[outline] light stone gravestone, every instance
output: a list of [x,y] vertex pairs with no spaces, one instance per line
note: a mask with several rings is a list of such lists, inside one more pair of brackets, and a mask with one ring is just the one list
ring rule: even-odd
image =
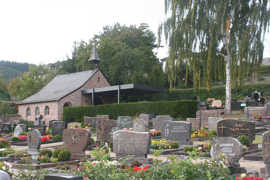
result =
[[24,132],[25,131],[27,130],[27,126],[25,124],[17,124],[17,127],[19,125],[19,127],[20,125]]
[[180,145],[189,145],[191,144],[191,140],[192,126],[190,122],[180,121],[167,121],[163,124],[162,133],[162,137],[168,140],[175,141],[179,142]]
[[262,150],[263,158],[265,166],[265,175],[266,177],[270,177],[270,131],[268,131],[263,134]]
[[265,107],[265,111],[264,115],[266,116],[270,116],[270,104],[266,104]]
[[13,136],[16,137],[17,137],[22,134],[24,130],[23,129],[20,125],[17,125],[14,131]]
[[134,155],[137,157],[146,157],[149,152],[150,145],[151,141],[151,137],[150,133],[146,132],[139,132],[124,130],[120,130],[113,133],[113,152],[116,153],[116,156],[119,157],[130,155]]
[[198,118],[187,118],[186,121],[191,123],[192,125],[192,129],[198,130],[199,128],[200,130],[200,119]]
[[86,148],[88,146],[91,135],[90,130],[81,128],[72,128],[68,129],[64,129],[63,134],[64,147],[71,151],[71,159],[77,159],[82,157],[85,155],[84,151]]
[[213,130],[217,131],[217,122],[220,120],[222,120],[222,118],[216,117],[208,117],[208,130]]
[[11,180],[11,178],[9,174],[4,171],[0,170],[0,180]]
[[243,135],[246,136],[248,136],[251,143],[254,139],[255,141],[255,123],[249,121],[245,121],[236,119],[225,119],[223,120],[219,120],[217,123],[217,136],[222,137],[234,137],[236,138]]
[[256,115],[264,115],[265,113],[265,109],[266,111],[265,107],[255,107],[249,106],[251,107],[245,107],[244,111],[248,120],[255,120]]
[[145,132],[149,130],[149,125],[150,115],[146,114],[142,114],[139,117],[135,118],[134,122],[133,120],[133,130],[139,132]]
[[203,127],[208,128],[208,117],[220,117],[223,112],[224,111],[220,109],[217,109],[213,110],[200,110],[196,112],[196,118],[199,118],[200,120],[200,128]]
[[220,100],[214,100],[211,105],[213,107],[217,108],[221,108],[222,106],[222,101]]
[[117,125],[118,129],[128,128],[132,128],[133,125],[132,120],[130,116],[119,116],[117,120]]
[[162,131],[163,123],[167,121],[173,121],[173,118],[169,115],[157,115],[159,116],[155,116],[157,117],[153,119],[152,118],[153,128],[157,130]]
[[229,167],[239,168],[240,166],[239,161],[241,157],[243,152],[243,148],[241,144],[238,140],[238,139],[230,137],[217,137],[213,139],[211,150],[210,152],[211,158],[215,159],[219,159],[221,154],[225,156],[227,159],[229,164],[226,165]]
[[62,136],[63,131],[65,128],[65,122],[63,121],[54,121],[52,124],[52,134],[53,136],[58,135]]
[[41,135],[39,131],[40,130],[34,129],[33,130],[29,132],[27,142],[28,140],[28,153],[32,156],[32,160],[35,162],[37,162],[38,156],[40,151],[41,139]]

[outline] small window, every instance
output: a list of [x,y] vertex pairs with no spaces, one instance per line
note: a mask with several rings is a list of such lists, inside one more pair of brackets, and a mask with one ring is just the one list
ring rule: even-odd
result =
[[35,110],[35,115],[40,115],[40,111],[39,107],[36,107]]
[[47,105],[45,108],[45,115],[49,115],[49,107]]
[[26,110],[26,115],[27,117],[31,115],[31,111],[29,106]]

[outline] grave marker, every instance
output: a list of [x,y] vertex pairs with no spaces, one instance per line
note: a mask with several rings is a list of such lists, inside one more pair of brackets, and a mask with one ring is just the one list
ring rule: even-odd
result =
[[132,120],[130,116],[119,116],[117,120],[117,126],[119,129],[128,128],[132,128],[133,125]]
[[228,137],[217,137],[213,140],[211,149],[210,154],[213,159],[219,159],[221,154],[225,155],[227,158],[229,163],[228,166],[237,168],[240,167],[239,161],[241,157],[243,152],[243,148],[241,144],[236,138]]
[[28,133],[28,140],[27,138],[28,144],[28,152],[32,157],[33,161],[37,161],[38,156],[40,151],[41,139],[41,135],[39,131],[40,130],[34,129]]
[[167,121],[173,121],[173,118],[169,115],[158,115],[160,116],[156,116],[156,118],[152,119],[153,124],[153,128],[157,130],[162,131],[163,123]]
[[190,122],[178,121],[166,121],[163,125],[162,131],[162,135],[165,139],[179,142],[179,144],[184,145],[189,145],[191,142],[191,135],[192,131],[191,124]]
[[17,125],[14,131],[13,135],[14,137],[18,137],[20,135],[24,132],[23,128],[19,125]]
[[255,138],[255,123],[247,121],[240,120],[234,119],[225,119],[223,120],[219,120],[217,123],[217,135],[220,137],[234,137],[236,138],[243,135],[248,136],[251,143]]
[[86,129],[80,128],[75,128],[77,129],[72,128],[68,129],[64,129],[63,134],[64,147],[71,151],[71,159],[75,159],[83,157],[85,155],[84,151],[86,148],[88,146],[91,135],[90,131]]
[[52,124],[52,134],[53,136],[58,135],[60,135],[62,137],[63,130],[65,129],[65,122],[63,121],[54,121]]
[[134,120],[133,125],[133,130],[139,132],[144,132],[148,131],[149,127],[149,125],[150,115],[146,114],[142,114]]
[[117,157],[119,157],[129,155],[134,155],[138,157],[146,157],[149,152],[150,145],[151,141],[151,137],[150,133],[146,132],[139,132],[124,130],[120,130],[113,133],[113,152],[115,152]]
[[101,120],[98,120],[96,126],[97,136],[97,140],[103,142],[107,142],[112,143],[112,136],[111,131],[112,133],[112,128],[116,127],[117,124],[116,120],[103,119],[99,119]]

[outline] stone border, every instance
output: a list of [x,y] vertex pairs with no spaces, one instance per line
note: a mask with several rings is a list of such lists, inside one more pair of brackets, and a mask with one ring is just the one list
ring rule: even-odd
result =
[[60,165],[75,165],[83,161],[77,160],[72,160],[70,161],[65,161],[54,163],[50,163],[34,164],[21,164],[11,163],[11,167],[13,168],[22,169],[35,169],[35,170],[43,168],[49,168],[56,167]]

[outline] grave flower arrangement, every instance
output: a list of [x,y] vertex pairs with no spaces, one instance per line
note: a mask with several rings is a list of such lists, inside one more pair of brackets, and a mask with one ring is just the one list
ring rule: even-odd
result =
[[161,131],[155,129],[151,129],[150,132],[153,137],[160,136],[161,136]]
[[25,135],[21,135],[19,136],[18,137],[19,141],[26,141],[27,140],[27,136]]
[[254,113],[253,118],[257,120],[261,120],[263,116],[261,115],[263,114],[255,114]]
[[179,147],[179,143],[175,141],[167,141],[166,139],[163,139],[159,140],[152,140],[151,148],[154,149],[160,150],[163,149],[175,149]]
[[202,137],[200,138],[207,137],[208,137],[208,133],[206,129],[204,128],[199,129],[201,130],[196,130],[196,131],[192,133],[191,137],[193,138]]
[[51,138],[49,137],[51,136],[42,136],[41,138],[41,142],[44,143],[48,143]]

